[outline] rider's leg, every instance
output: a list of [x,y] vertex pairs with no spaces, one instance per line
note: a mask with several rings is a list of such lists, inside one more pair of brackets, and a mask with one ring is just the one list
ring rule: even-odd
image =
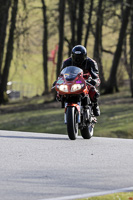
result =
[[89,95],[92,103],[92,107],[94,115],[96,116],[100,116],[100,109],[98,103],[98,99],[100,95],[98,91],[98,89],[97,91],[95,87],[91,87],[89,91]]

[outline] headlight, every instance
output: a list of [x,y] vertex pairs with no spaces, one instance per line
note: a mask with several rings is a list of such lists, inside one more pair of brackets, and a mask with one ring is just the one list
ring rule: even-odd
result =
[[66,85],[60,85],[59,88],[59,90],[64,92],[68,92],[68,86]]
[[81,89],[84,85],[85,84],[74,84],[71,88],[71,92],[74,92]]

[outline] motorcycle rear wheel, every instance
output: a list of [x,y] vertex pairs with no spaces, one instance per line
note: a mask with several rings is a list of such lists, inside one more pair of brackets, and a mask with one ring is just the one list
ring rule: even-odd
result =
[[67,110],[67,130],[69,138],[69,139],[74,140],[75,140],[78,134],[78,130],[77,115],[77,111],[75,107],[68,107]]
[[93,129],[92,125],[90,125],[85,127],[81,129],[80,130],[81,134],[84,139],[90,139],[93,135],[94,127]]

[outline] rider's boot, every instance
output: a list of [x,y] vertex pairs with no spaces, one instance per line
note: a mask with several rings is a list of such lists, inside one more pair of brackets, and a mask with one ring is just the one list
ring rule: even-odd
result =
[[98,103],[93,103],[92,107],[93,113],[95,116],[100,116],[100,109]]

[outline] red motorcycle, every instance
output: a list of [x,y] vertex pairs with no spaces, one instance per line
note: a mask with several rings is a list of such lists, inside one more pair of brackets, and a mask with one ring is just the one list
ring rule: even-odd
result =
[[92,104],[89,97],[89,90],[91,86],[91,84],[86,83],[85,79],[91,76],[89,75],[91,74],[84,74],[83,76],[83,70],[77,67],[73,66],[69,66],[69,67],[64,68],[61,72],[55,85],[55,89],[57,92],[57,99],[62,102],[62,107],[65,107],[64,121],[67,125],[67,129],[68,135],[71,140],[75,140],[78,134],[78,129],[80,129],[81,134],[84,139],[89,139],[93,136],[93,132],[94,126],[97,120],[95,116],[93,114],[92,108]]

